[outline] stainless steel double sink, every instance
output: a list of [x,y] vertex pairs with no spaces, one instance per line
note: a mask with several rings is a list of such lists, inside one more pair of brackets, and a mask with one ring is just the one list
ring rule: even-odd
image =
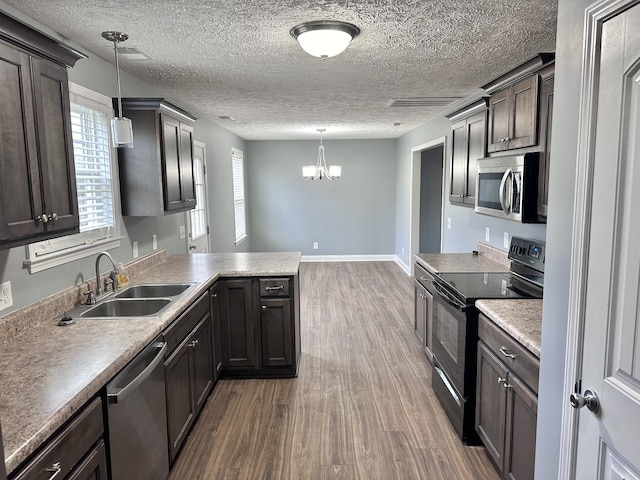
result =
[[104,319],[126,317],[158,317],[169,307],[172,301],[186,292],[186,290],[195,285],[195,283],[179,283],[175,284],[143,284],[127,287],[110,295],[93,306],[86,305],[80,306],[70,313],[71,318]]

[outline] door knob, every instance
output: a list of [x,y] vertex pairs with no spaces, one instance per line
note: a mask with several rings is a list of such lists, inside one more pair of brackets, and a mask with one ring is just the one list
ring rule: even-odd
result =
[[597,412],[599,409],[599,400],[596,392],[590,389],[586,389],[583,396],[578,393],[572,393],[570,397],[570,401],[573,408],[579,409],[585,406],[592,412]]

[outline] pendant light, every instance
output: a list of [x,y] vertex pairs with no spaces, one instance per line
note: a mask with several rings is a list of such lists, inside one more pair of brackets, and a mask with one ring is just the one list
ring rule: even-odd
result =
[[106,31],[102,33],[102,37],[109,41],[113,42],[114,46],[115,61],[117,77],[118,99],[118,116],[113,118],[111,122],[112,137],[114,145],[118,147],[133,147],[133,137],[132,124],[131,120],[123,116],[121,90],[118,51],[118,43],[126,41],[129,38],[127,34],[115,31]]
[[313,180],[326,178],[332,180],[339,178],[341,175],[341,165],[331,165],[327,167],[324,150],[324,146],[322,142],[322,134],[327,129],[319,129],[316,131],[320,132],[320,143],[318,149],[317,165],[307,165],[302,167],[303,177],[309,180]]
[[343,52],[354,38],[360,33],[360,29],[355,25],[345,22],[329,20],[319,20],[300,24],[294,27],[290,30],[290,34],[297,40],[302,48],[310,55],[325,59],[335,56]]

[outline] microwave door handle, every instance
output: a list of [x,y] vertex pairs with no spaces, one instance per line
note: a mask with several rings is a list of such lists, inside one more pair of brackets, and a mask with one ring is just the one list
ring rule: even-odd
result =
[[512,176],[512,171],[509,167],[505,172],[503,176],[500,184],[499,193],[499,200],[503,211],[507,217],[510,213],[510,205],[507,205],[505,197],[506,197],[506,190],[508,185],[507,182],[508,178]]

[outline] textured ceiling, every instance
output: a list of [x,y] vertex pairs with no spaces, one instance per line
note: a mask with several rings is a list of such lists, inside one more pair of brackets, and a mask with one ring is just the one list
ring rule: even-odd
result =
[[[252,0],[132,0],[3,0],[10,5],[113,64],[113,52],[100,32],[113,29],[130,34],[123,47],[138,47],[153,58],[140,62],[121,58],[121,68],[158,88],[183,108],[215,122],[246,139],[317,139],[317,128],[327,128],[326,138],[396,138],[439,114],[445,107],[387,107],[391,100],[412,97],[466,97],[477,92],[479,87],[541,51],[555,51],[557,0]],[[362,31],[343,54],[324,61],[306,54],[289,34],[290,28],[302,22],[322,19],[343,20],[357,25]],[[229,116],[233,120],[218,120],[219,116]]]

